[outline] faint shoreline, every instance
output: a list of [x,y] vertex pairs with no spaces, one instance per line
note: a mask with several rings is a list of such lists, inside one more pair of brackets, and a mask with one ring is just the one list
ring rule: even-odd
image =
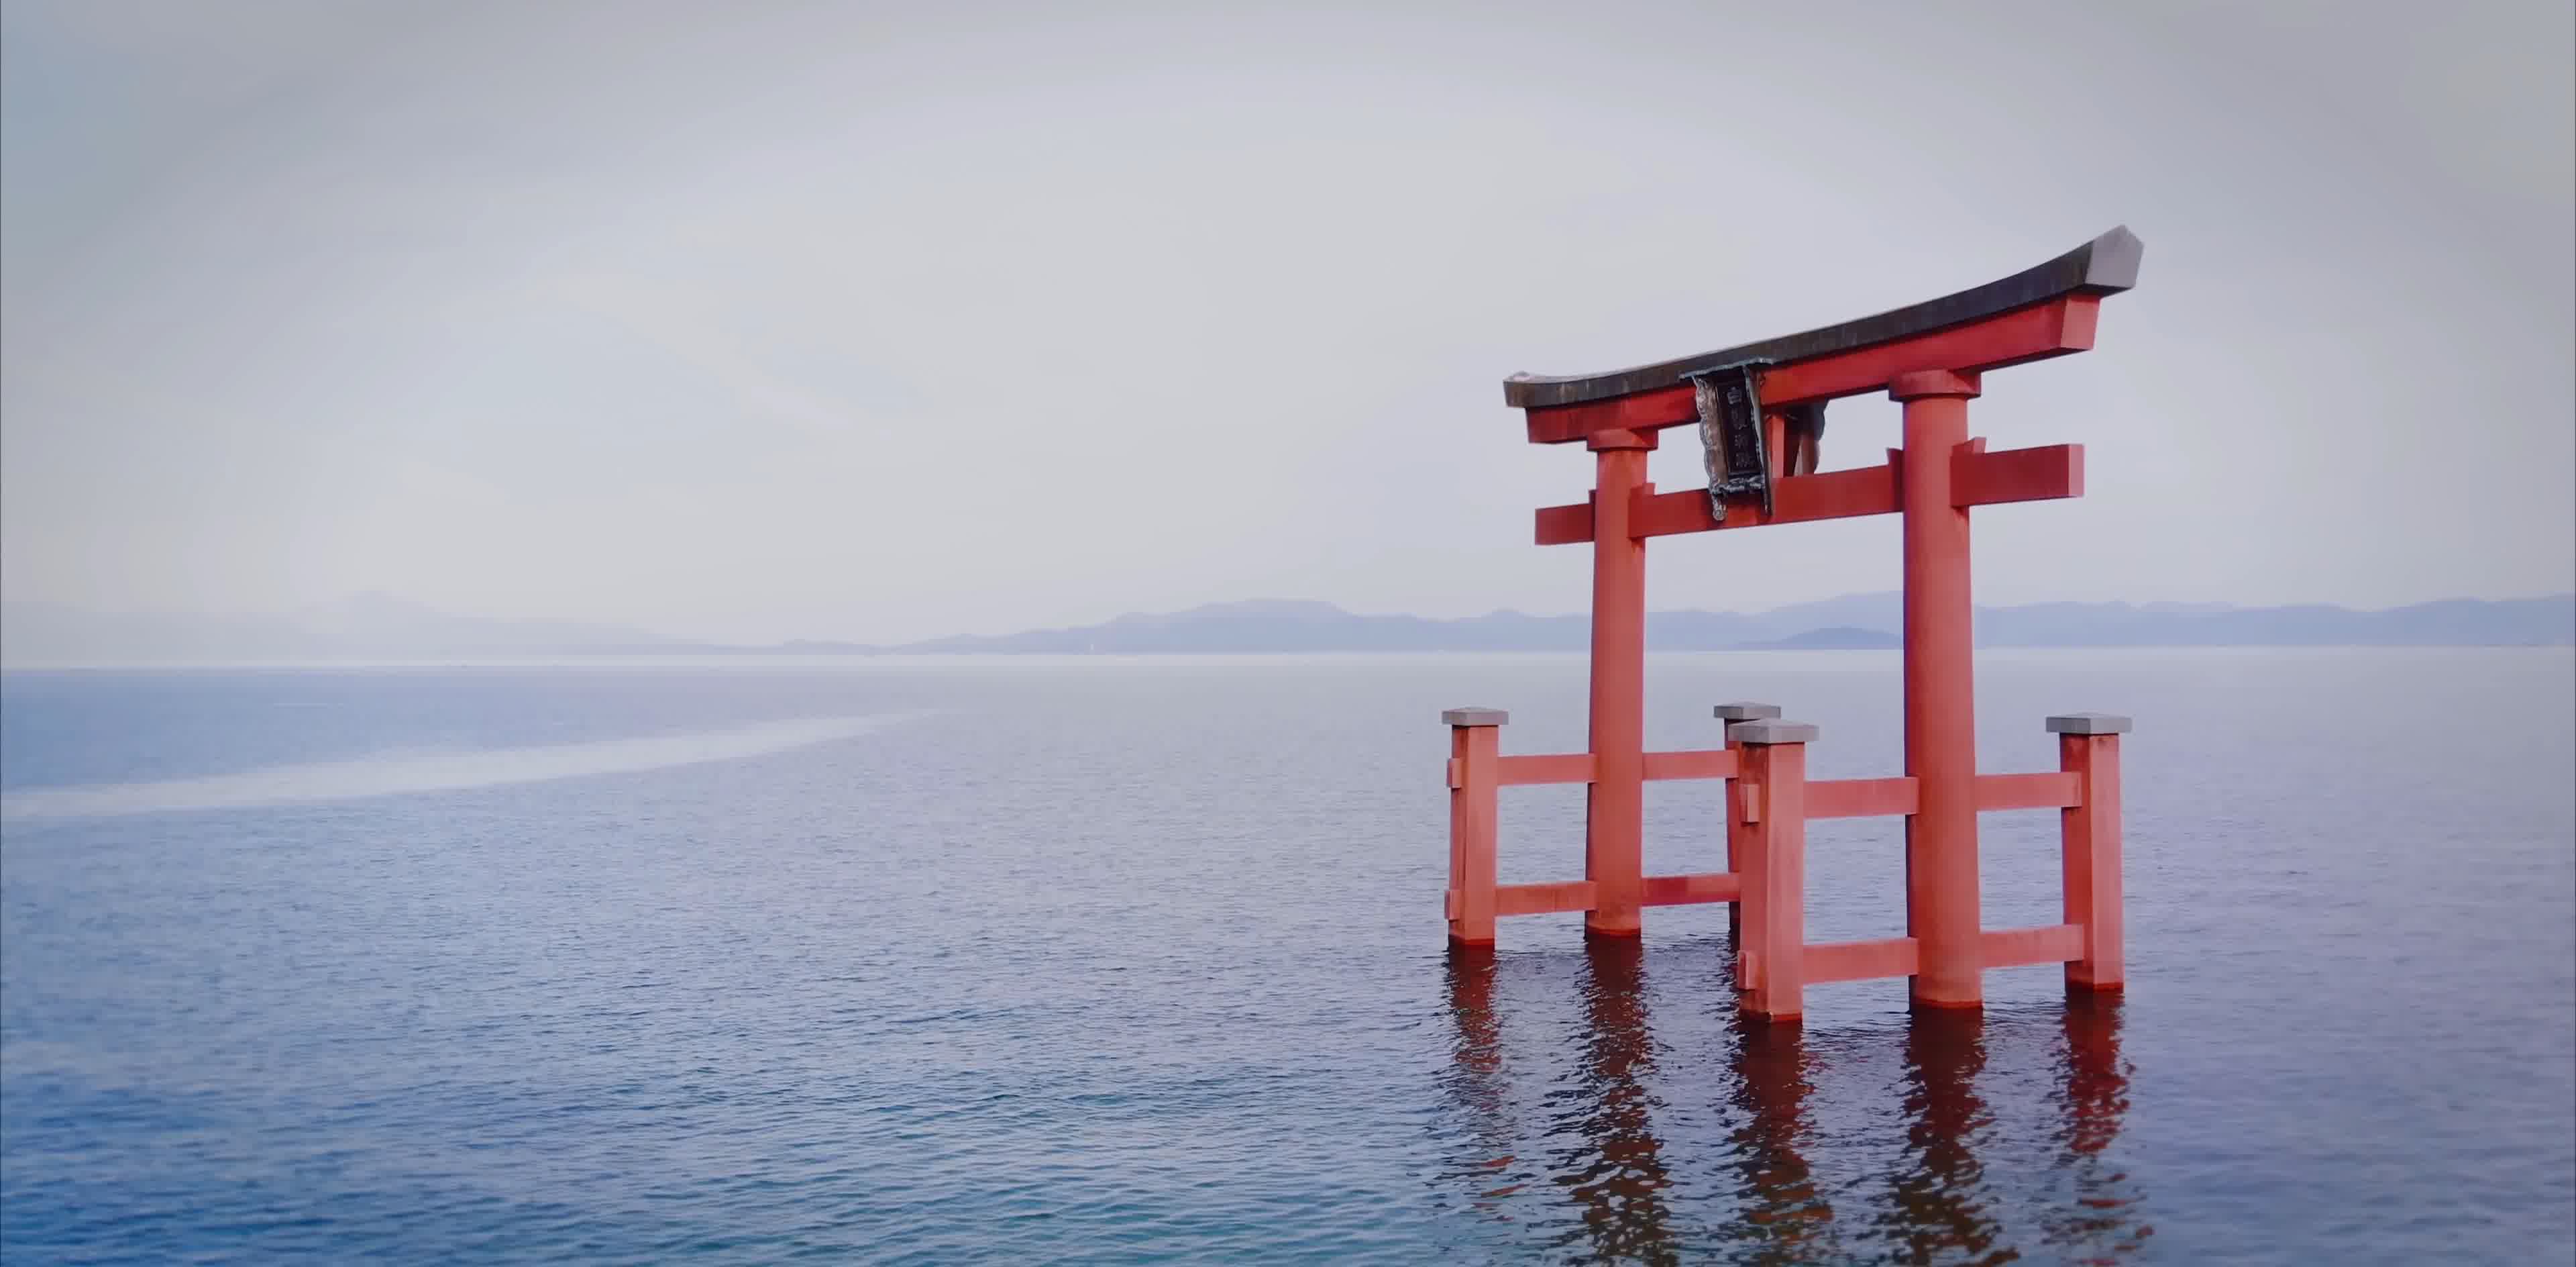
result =
[[[1589,652],[1578,650],[1335,650],[1104,652],[892,652],[813,654],[668,653],[418,657],[108,660],[0,662],[0,674],[115,672],[318,672],[383,670],[700,668],[705,669],[843,668],[1104,667],[1120,665],[1452,660],[1585,662]],[[1984,646],[1975,649],[1980,660],[2150,655],[2169,657],[2248,654],[2463,653],[2523,652],[2569,654],[2576,644],[2186,644],[2182,645]],[[1649,659],[1739,658],[1769,663],[1901,661],[1897,648],[1758,648],[1648,650]]]

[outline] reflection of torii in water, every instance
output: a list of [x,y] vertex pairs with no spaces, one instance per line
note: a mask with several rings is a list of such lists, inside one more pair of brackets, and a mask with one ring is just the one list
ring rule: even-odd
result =
[[1909,1019],[1904,1050],[1907,1167],[1890,1179],[1890,1205],[1876,1221],[1920,1261],[1959,1256],[1959,1261],[2000,1262],[2016,1256],[2001,1240],[2004,1228],[1995,1211],[1999,1203],[1984,1189],[1984,1168],[1975,1151],[1978,1133],[1991,1125],[1991,1116],[1974,1085],[1986,1062],[1983,1017],[1980,1013],[1918,1009]]
[[[1975,1084],[1986,1063],[1985,1020],[1979,1013],[1918,1009],[1910,1018],[1904,1046],[1909,1167],[1891,1179],[1891,1205],[1876,1221],[1916,1262],[1946,1259],[1996,1264],[2021,1257],[1996,1211],[2004,1205],[1985,1190],[1985,1174],[1974,1145],[1992,1121]],[[2069,990],[2062,1021],[2061,1090],[2054,1098],[2064,1114],[2057,1168],[2073,1172],[2074,1208],[2041,1209],[2039,1240],[2074,1261],[2105,1264],[2138,1253],[2150,1229],[2134,1220],[2137,1194],[2124,1173],[2103,1166],[2096,1156],[2117,1137],[2126,1107],[2126,1078],[2118,1051],[2119,999]]]
[[1812,1130],[1805,1109],[1812,1061],[1798,1026],[1738,1025],[1732,1063],[1737,1080],[1733,1100],[1744,1119],[1731,1134],[1735,1167],[1742,1179],[1737,1218],[1720,1233],[1730,1240],[1747,1244],[1743,1261],[1755,1263],[1831,1261],[1837,1258],[1833,1207],[1820,1190],[1802,1149]]
[[[1889,1178],[1886,1206],[1846,1232],[1810,1161],[1815,1060],[1798,1028],[1738,1023],[1732,1046],[1733,1167],[1741,1177],[1735,1218],[1715,1231],[1746,1262],[1813,1262],[1848,1257],[1846,1241],[1883,1239],[1915,1261],[1963,1250],[1979,1261],[2000,1261],[2016,1254],[1989,1192],[1974,1148],[1988,1111],[1975,1086],[1985,1062],[1985,1022],[1978,1014],[1923,1010],[1910,1017],[1902,1040],[1909,1165]],[[1654,1131],[1641,1078],[1651,1070],[1653,1044],[1642,998],[1642,945],[1631,939],[1587,939],[1585,1007],[1588,1029],[1579,1063],[1558,1081],[1580,1092],[1548,1127],[1580,1136],[1588,1144],[1575,1169],[1554,1178],[1582,1202],[1583,1234],[1599,1258],[1678,1262],[1694,1240],[1674,1229],[1665,1147]],[[2136,1254],[2150,1231],[2138,1218],[2136,1185],[2101,1155],[2118,1137],[2127,1107],[2127,1072],[2119,1050],[2120,1000],[2070,991],[2063,1016],[2054,1101],[2062,1113],[2056,1169],[2072,1174],[2072,1204],[2037,1212],[2039,1242],[2080,1262],[2109,1262]],[[1523,1140],[1504,1110],[1506,1071],[1492,999],[1496,965],[1491,947],[1452,947],[1448,997],[1460,1083],[1482,1161],[1464,1173],[1489,1211],[1533,1175],[1513,1163]]]
[[2069,992],[2063,1024],[2065,1067],[2062,1105],[2065,1115],[2064,1151],[2058,1165],[2075,1173],[2076,1207],[2053,1220],[2046,1240],[2081,1262],[2105,1262],[2138,1252],[2152,1229],[2137,1218],[2139,1194],[2119,1166],[2106,1164],[2099,1155],[2117,1138],[2127,1107],[2128,1076],[2119,1049],[2122,1001],[2116,996]]
[[1508,1084],[1502,1075],[1501,1036],[1491,1002],[1496,967],[1493,947],[1452,947],[1448,962],[1449,1013],[1454,1026],[1451,1087],[1471,1119],[1473,1152],[1453,1174],[1468,1180],[1474,1189],[1472,1206],[1490,1216],[1519,1188],[1521,1178],[1510,1169],[1518,1151],[1514,1128],[1507,1111]]
[[[1670,1182],[1642,1078],[1652,1069],[1652,1042],[1642,1001],[1642,943],[1633,939],[1591,939],[1585,944],[1584,1031],[1580,1058],[1569,1068],[1551,1069],[1557,1088],[1544,1097],[1553,1111],[1537,1132],[1543,1137],[1573,1137],[1583,1142],[1575,1155],[1540,1163],[1546,1178],[1578,1199],[1582,1228],[1568,1236],[1589,1240],[1593,1258],[1662,1264],[1681,1262],[1664,1193]],[[1453,1084],[1471,1117],[1475,1160],[1453,1173],[1473,1184],[1475,1206],[1508,1221],[1497,1205],[1541,1173],[1516,1162],[1521,1146],[1538,1142],[1519,1137],[1519,1124],[1506,1120],[1506,1076],[1492,1000],[1496,963],[1491,946],[1451,946],[1448,969],[1449,1012],[1455,1028]]]
[[1649,1094],[1640,1079],[1653,1068],[1653,1045],[1642,1000],[1643,946],[1639,939],[1587,939],[1586,1019],[1591,1023],[1582,1060],[1570,1078],[1582,1091],[1562,1124],[1572,1126],[1590,1144],[1585,1167],[1556,1178],[1583,1202],[1585,1228],[1602,1258],[1665,1263],[1679,1262],[1663,1191],[1671,1184],[1649,1112]]

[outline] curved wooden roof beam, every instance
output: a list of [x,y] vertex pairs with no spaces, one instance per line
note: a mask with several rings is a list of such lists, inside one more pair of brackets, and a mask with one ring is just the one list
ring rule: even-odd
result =
[[2116,227],[2073,250],[2019,273],[1947,296],[1843,323],[1655,364],[1589,375],[1548,377],[1517,373],[1505,381],[1506,403],[1526,412],[1531,442],[1566,443],[1608,430],[1653,430],[1698,421],[1690,376],[1749,362],[1766,363],[1758,378],[1761,403],[1770,410],[1879,390],[1900,374],[1930,370],[1970,374],[2089,349],[2100,299],[2135,286],[2144,244],[2125,227]]

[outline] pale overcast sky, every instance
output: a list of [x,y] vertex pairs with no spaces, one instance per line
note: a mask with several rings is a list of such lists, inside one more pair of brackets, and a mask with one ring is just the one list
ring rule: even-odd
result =
[[[1585,549],[1531,545],[1531,510],[1584,497],[1591,461],[1579,447],[1529,446],[1500,392],[1507,374],[1602,371],[1863,315],[2015,272],[2124,222],[2147,243],[2140,289],[2107,302],[2095,352],[1990,375],[1972,425],[1995,445],[2087,444],[2087,497],[1979,512],[1977,598],[2397,602],[2576,588],[2576,325],[2570,5],[2541,3],[1029,4],[7,0],[0,188],[0,538],[6,595],[117,609],[272,610],[376,589],[463,613],[608,619],[690,636],[895,638],[1064,624],[1244,597],[1315,597],[1374,612],[1580,611],[1588,599]],[[1887,518],[1655,541],[1648,585],[1654,607],[1753,608],[1895,585],[1898,524]],[[1868,397],[1835,405],[1824,465],[1869,465],[1896,439],[1894,405]],[[1671,431],[1653,469],[1667,489],[1700,481],[1695,436]]]

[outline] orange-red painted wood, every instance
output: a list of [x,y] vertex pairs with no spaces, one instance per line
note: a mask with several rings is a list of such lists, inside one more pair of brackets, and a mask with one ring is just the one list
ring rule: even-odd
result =
[[1596,765],[1588,789],[1585,877],[1595,887],[1595,901],[1584,924],[1590,935],[1636,936],[1642,933],[1642,797],[1644,741],[1645,545],[1629,530],[1628,517],[1636,493],[1647,488],[1647,456],[1655,441],[1651,434],[1622,432],[1590,436],[1598,471],[1594,503],[1599,529],[1594,542],[1589,715],[1591,751]]
[[1738,901],[1741,893],[1740,876],[1730,873],[1700,873],[1683,875],[1651,876],[1645,878],[1643,904],[1647,906],[1666,906]]
[[1643,777],[1649,781],[1656,781],[1731,778],[1737,771],[1737,759],[1731,751],[1721,749],[1644,753],[1643,758]]
[[1772,512],[1765,514],[1757,497],[1731,498],[1725,523],[1714,520],[1704,488],[1644,498],[1632,511],[1631,530],[1643,537],[1670,535],[1892,513],[1897,507],[1892,473],[1882,466],[1795,477],[1774,484]]
[[2083,494],[2083,446],[2067,444],[1990,452],[1958,452],[1952,459],[1951,491],[1953,504],[1960,507],[2079,497]]
[[[1596,761],[1591,754],[1508,755],[1498,758],[1497,779],[1500,787],[1592,782]],[[1735,772],[1734,758],[1723,749],[1642,753],[1643,779],[1652,781],[1730,778]],[[1446,767],[1449,786],[1458,787],[1463,776],[1461,764],[1453,758]]]
[[1535,512],[1536,531],[1535,540],[1540,546],[1590,542],[1594,536],[1592,506],[1588,501],[1580,504],[1542,507]]
[[1497,913],[1508,916],[1588,911],[1598,901],[1594,883],[1587,881],[1508,885],[1497,888]]
[[[1810,781],[1808,819],[1913,814],[1917,800],[1913,779],[1897,778]],[[2065,807],[2082,804],[2079,777],[2061,771],[2017,774],[1980,774],[1976,784],[1979,811],[1986,812]],[[1498,780],[1500,786],[1589,782],[1593,763],[1589,753],[1499,757]],[[1728,779],[1737,775],[1736,757],[1726,749],[1643,753],[1644,778],[1648,781]],[[1453,759],[1446,768],[1450,787],[1460,787],[1461,765]]]
[[1587,783],[1593,779],[1595,762],[1591,753],[1511,756],[1501,758],[1499,764],[1499,783],[1504,786],[1571,783]]
[[[1915,782],[1908,777],[1809,781],[1807,816],[1810,820],[1843,817],[1890,816],[1914,813],[1916,802]],[[2061,771],[2014,774],[1980,774],[1976,784],[1980,812],[2069,807],[2082,804],[2080,777]],[[1496,773],[1499,787],[1590,782],[1595,761],[1589,753],[1499,756]],[[1643,753],[1643,777],[1648,781],[1731,779],[1737,774],[1737,757],[1726,749]],[[1446,766],[1447,782],[1452,789],[1462,786],[1464,765],[1454,757]]]
[[1697,423],[1695,389],[1688,384],[1608,400],[1525,411],[1526,432],[1531,443],[1561,443],[1577,441],[1603,431],[1649,432],[1673,426]]
[[2081,782],[2081,802],[2062,811],[2063,911],[2065,920],[2086,930],[2081,955],[2067,965],[2066,980],[2070,987],[2100,991],[2122,991],[2125,979],[2119,752],[2118,734],[2060,735],[2061,768]]
[[1499,727],[1487,725],[1453,725],[1453,765],[1459,772],[1451,792],[1451,844],[1450,889],[1458,898],[1448,918],[1451,941],[1468,945],[1489,945],[1495,940],[1496,898],[1497,779],[1496,774]]
[[2001,811],[2064,807],[2081,804],[2080,782],[2077,776],[2061,772],[1978,775],[1976,782],[1977,804],[1980,811]]
[[[1643,496],[1632,507],[1630,532],[1646,537],[1890,513],[1897,509],[1893,476],[1887,467],[1870,467],[1783,479],[1774,485],[1774,512],[1764,516],[1756,498],[1730,504],[1728,520],[1721,526],[1711,514],[1705,489]],[[1593,504],[1543,507],[1536,512],[1536,540],[1539,545],[1566,544],[1592,540],[1594,532]]]
[[1875,979],[1913,975],[1917,971],[1918,947],[1914,938],[1900,937],[1888,939],[1834,943],[1810,944],[1804,947],[1805,981],[1809,984]]
[[[1903,374],[1920,371],[1979,372],[2086,350],[2092,346],[2098,319],[2099,296],[2070,296],[2015,310],[1969,325],[1775,368],[1761,375],[1757,389],[1766,408],[1864,394],[1887,386]],[[1697,422],[1695,392],[1689,384],[1680,385],[1613,399],[1525,411],[1527,437],[1532,443],[1566,443],[1604,431],[1649,431]]]
[[[1725,749],[1734,760],[1734,771],[1722,793],[1721,809],[1725,842],[1725,858],[1728,871],[1738,877],[1740,891],[1744,873],[1744,861],[1753,847],[1750,842],[1752,833],[1757,830],[1745,810],[1748,783],[1743,776],[1743,747],[1729,734]],[[1727,908],[1730,942],[1735,951],[1733,970],[1734,982],[1739,991],[1747,987],[1746,942],[1742,924],[1743,902],[1739,891],[1739,899]],[[1718,713],[1723,726],[1729,713],[1722,709]],[[1779,710],[1774,707],[1766,710],[1775,717]],[[1759,707],[1743,712],[1759,712]]]
[[2083,956],[2084,930],[2079,924],[2060,925],[1983,931],[1979,940],[1983,967],[1994,968],[2074,961]]
[[2093,346],[2100,302],[2099,296],[2070,296],[2016,310],[1976,323],[1835,356],[1786,365],[1762,375],[1758,388],[1764,405],[1778,407],[1861,394],[1890,387],[1909,374],[1928,371],[1968,375],[2087,350]]
[[1897,376],[1889,391],[1903,406],[1903,672],[1905,772],[1917,783],[1917,806],[1907,822],[1907,934],[1919,943],[1919,964],[1910,989],[1915,1004],[1936,1007],[1981,1007],[1980,905],[1968,512],[1952,496],[1953,457],[1967,442],[1967,401],[1979,391],[1974,379],[1946,371]]
[[1752,749],[1737,740],[1729,726],[1729,747],[1739,755],[1739,774],[1728,783],[1724,800],[1729,846],[1728,868],[1740,878],[1740,900],[1731,909],[1735,922],[1735,984],[1739,992],[1739,1006],[1749,1009],[1757,977],[1756,968],[1766,941],[1763,932],[1764,898],[1769,882],[1759,811],[1761,796],[1760,780],[1765,764],[1755,759]]
[[1805,837],[1804,745],[1799,743],[1746,743],[1741,750],[1747,772],[1741,781],[1756,789],[1750,798],[1764,808],[1744,862],[1742,919],[1746,988],[1739,1000],[1741,1008],[1770,1021],[1798,1019],[1803,1013]]
[[[1756,498],[1730,504],[1727,521],[1721,525],[1712,517],[1705,490],[1640,495],[1632,505],[1629,531],[1641,538],[1900,512],[1900,460],[1888,464],[1788,478],[1775,483],[1773,513],[1763,514]],[[2074,497],[2082,495],[2082,446],[2057,445],[1995,452],[1963,451],[1953,455],[1952,494],[1955,504],[1966,506]],[[1535,513],[1535,539],[1538,545],[1572,544],[1593,539],[1593,505],[1588,503],[1539,508]]]
[[1897,778],[1814,781],[1807,784],[1806,815],[1809,819],[1906,815],[1915,813],[1918,797],[1915,779]]
[[[1917,793],[1912,778],[1892,778],[1809,781],[1808,819],[1904,815],[1914,813]],[[1978,809],[1983,812],[2067,807],[2082,804],[2079,777],[2060,771],[2016,774],[1980,774],[1976,780]],[[1498,759],[1498,784],[1508,786],[1589,782],[1594,762],[1589,754],[1503,756]],[[1737,758],[1727,749],[1643,753],[1643,777],[1648,781],[1731,779],[1737,774]],[[1454,758],[1446,768],[1450,787],[1459,787],[1463,767]]]
[[[1491,891],[1494,914],[1500,916],[1573,912],[1587,909],[1594,899],[1594,886],[1587,880],[1494,886]],[[1701,873],[1644,877],[1644,906],[1686,905],[1738,901],[1741,891],[1739,876],[1726,873]],[[1453,922],[1461,917],[1467,899],[1463,890],[1454,886],[1444,894],[1444,912]]]
[[[1560,913],[1585,910],[1593,899],[1592,887],[1587,881],[1508,885],[1498,886],[1494,891],[1496,913],[1501,916]],[[1444,894],[1444,910],[1448,918],[1456,919],[1463,908],[1463,894],[1452,888]]]

